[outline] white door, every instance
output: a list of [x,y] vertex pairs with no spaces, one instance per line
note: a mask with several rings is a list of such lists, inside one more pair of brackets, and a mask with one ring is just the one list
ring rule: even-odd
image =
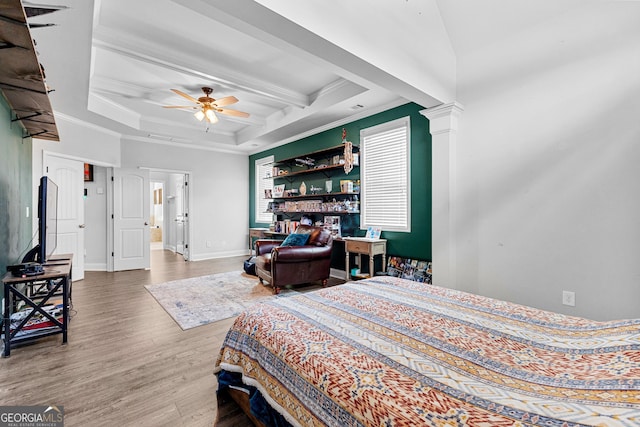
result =
[[55,254],[73,254],[72,275],[73,281],[84,279],[84,251],[85,247],[84,220],[84,163],[81,161],[64,158],[45,153],[43,165],[45,174],[58,186],[57,243]]
[[184,194],[185,182],[184,175],[176,175],[175,186],[175,196],[176,216],[174,220],[176,224],[176,252],[180,254],[184,254],[184,224],[185,220],[184,211]]
[[114,271],[150,268],[150,230],[148,222],[150,216],[149,171],[140,169],[114,169],[113,232],[114,237],[113,250]]
[[189,175],[185,173],[184,178],[183,192],[182,194],[183,200],[182,199],[183,218],[182,237],[183,243],[183,257],[187,262],[190,258],[189,239],[189,229],[190,225],[189,210]]
[[185,260],[189,260],[190,256],[189,243],[189,174],[175,174],[172,177],[174,200],[173,198],[173,210],[174,216],[173,220],[175,231],[175,252],[182,254]]

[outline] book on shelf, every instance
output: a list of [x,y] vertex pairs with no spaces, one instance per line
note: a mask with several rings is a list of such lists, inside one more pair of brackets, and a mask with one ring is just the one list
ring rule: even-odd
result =
[[276,221],[274,224],[274,231],[278,233],[285,233],[287,234],[294,233],[301,221],[295,221],[287,219],[286,220]]

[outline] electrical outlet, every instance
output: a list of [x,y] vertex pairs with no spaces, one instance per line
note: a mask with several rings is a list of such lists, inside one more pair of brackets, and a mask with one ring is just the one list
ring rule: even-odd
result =
[[207,248],[211,248],[212,246],[212,242],[210,241],[206,241],[206,246]]
[[563,291],[562,296],[562,304],[564,305],[571,306],[575,306],[575,292],[569,291]]

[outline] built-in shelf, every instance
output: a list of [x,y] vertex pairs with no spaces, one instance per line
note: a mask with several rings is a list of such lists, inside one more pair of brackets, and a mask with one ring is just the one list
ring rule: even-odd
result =
[[286,211],[285,210],[279,210],[275,211],[268,212],[275,214],[319,214],[332,215],[345,214],[357,214],[361,212],[358,210],[338,210],[334,211],[312,210]]
[[[326,149],[319,150],[308,153],[304,153],[297,156],[292,157],[279,160],[272,163],[273,166],[278,166],[290,164],[295,163],[297,159],[301,159],[317,157],[319,156],[324,157],[330,156],[332,154],[339,154],[343,152],[345,145],[341,143],[340,145],[331,147]],[[359,152],[359,147],[353,144],[352,149],[354,153]]]
[[0,9],[0,71],[0,87],[13,111],[12,121],[21,123],[26,130],[24,137],[35,137],[46,140],[59,141],[59,136],[48,94],[48,90],[41,65],[38,59],[25,11],[20,0],[3,0]]
[[[339,164],[335,165],[326,165],[322,166],[314,167],[293,172],[289,172],[281,174],[272,177],[268,177],[265,179],[286,179],[297,176],[302,175],[319,172],[322,173],[330,173],[338,169],[343,169],[345,165]],[[356,164],[354,167],[358,167]]]
[[[344,143],[340,145],[272,162],[271,176],[274,180],[280,180],[278,185],[274,186],[273,197],[265,197],[274,201],[269,203],[268,211],[274,215],[273,230],[279,232],[293,232],[304,218],[329,230],[334,238],[341,236],[343,223],[349,224],[349,230],[345,229],[345,233],[352,233],[352,228],[357,227],[357,216],[360,212],[359,188],[353,180],[359,178],[357,172],[349,179],[348,173],[358,166],[358,146],[351,147],[353,157],[347,153],[345,160],[345,148],[348,144]],[[322,187],[316,187],[317,181],[324,174],[328,179]],[[332,189],[335,180],[337,185],[339,180],[339,189],[348,191],[326,192],[326,189]],[[349,172],[345,171],[345,161],[353,161]],[[303,174],[307,185],[301,180]],[[267,189],[265,196],[272,194]],[[288,180],[287,184],[281,180]],[[292,188],[286,189],[289,184]]]
[[309,194],[292,196],[274,197],[267,200],[273,199],[282,200],[308,199],[321,198],[328,198],[332,196],[346,196],[350,195],[355,196],[359,196],[359,192],[334,192],[330,193],[323,193]]

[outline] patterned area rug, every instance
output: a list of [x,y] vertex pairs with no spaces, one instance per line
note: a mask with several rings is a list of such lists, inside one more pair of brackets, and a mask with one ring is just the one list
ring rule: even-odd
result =
[[[260,284],[257,277],[249,275],[241,271],[235,271],[205,276],[179,280],[144,286],[175,321],[184,330],[214,322],[237,315],[246,308],[258,302],[274,298],[271,287]],[[284,289],[278,297],[296,293],[292,290]]]

